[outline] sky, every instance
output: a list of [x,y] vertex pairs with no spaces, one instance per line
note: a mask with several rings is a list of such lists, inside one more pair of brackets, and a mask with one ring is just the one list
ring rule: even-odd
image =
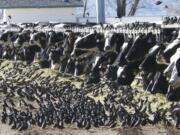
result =
[[[180,10],[177,12],[175,12],[175,8],[176,9],[180,9],[180,4],[180,0],[161,0],[163,3],[161,5],[157,5],[155,4],[157,0],[140,0],[139,6],[135,16],[169,16],[180,15]],[[106,17],[116,17],[116,11],[117,7],[116,4],[116,0],[105,0],[105,3]],[[88,0],[87,12],[89,13],[91,17],[95,17],[96,15],[96,0]],[[83,13],[83,8],[79,8],[77,12],[79,15]],[[127,13],[130,8],[131,0],[127,0],[128,6],[127,11]],[[168,7],[169,8],[165,8],[166,4]],[[173,10],[174,12],[172,12],[172,8]]]

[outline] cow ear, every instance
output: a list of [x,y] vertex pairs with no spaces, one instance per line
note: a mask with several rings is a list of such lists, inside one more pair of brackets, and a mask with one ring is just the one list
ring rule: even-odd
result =
[[176,62],[176,67],[178,75],[179,77],[180,75],[180,57]]

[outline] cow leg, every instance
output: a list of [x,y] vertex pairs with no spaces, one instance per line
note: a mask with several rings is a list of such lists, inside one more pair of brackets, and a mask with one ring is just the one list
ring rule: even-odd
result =
[[140,75],[142,76],[143,85],[143,89],[146,90],[147,90],[147,88],[149,84],[152,79],[152,78],[154,75],[154,73],[148,73],[144,72]]
[[65,71],[68,59],[69,58],[65,57],[61,60],[61,62],[59,70],[60,73],[64,73]]
[[167,100],[172,101],[172,102],[175,101],[180,101],[180,90],[178,89],[172,89],[170,86],[167,94]]

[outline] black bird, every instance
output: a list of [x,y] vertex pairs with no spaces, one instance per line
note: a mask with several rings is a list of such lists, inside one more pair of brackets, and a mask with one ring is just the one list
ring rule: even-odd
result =
[[156,1],[156,3],[154,4],[158,5],[162,4],[162,1]]

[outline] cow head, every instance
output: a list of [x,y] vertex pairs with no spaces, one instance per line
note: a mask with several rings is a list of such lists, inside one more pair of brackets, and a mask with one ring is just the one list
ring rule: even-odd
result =
[[131,67],[125,66],[121,67],[123,66],[120,66],[117,71],[117,81],[118,85],[130,85],[134,79],[135,75],[134,71]]
[[5,44],[10,44],[15,41],[17,37],[17,33],[12,31],[5,31],[5,33],[4,31],[0,37],[0,43]]
[[168,82],[165,77],[164,77],[162,72],[157,72],[154,77],[150,82],[148,85],[147,89],[145,90],[148,91],[149,91],[154,94],[156,93],[160,93],[165,94],[167,93],[168,87],[169,86]]
[[43,32],[36,32],[38,33],[35,32],[31,34],[30,39],[30,44],[32,45],[36,45],[44,49],[46,47],[47,37],[46,39],[46,34]]
[[75,65],[75,69],[74,76],[78,76],[83,74],[84,72],[86,61],[86,59],[84,58],[80,58],[76,60]]
[[174,55],[174,54],[176,51],[178,47],[179,49],[180,45],[180,39],[179,38],[175,39],[172,43],[166,45],[164,50],[160,50],[162,51],[158,54],[156,59],[159,64],[169,64],[171,56]]
[[152,47],[149,51],[148,53],[145,57],[143,61],[140,65],[139,68],[142,70],[146,71],[150,71],[152,68],[152,67],[156,68],[157,66],[156,60],[156,56],[160,49],[160,46],[156,45],[157,46]]
[[178,88],[176,88],[176,89],[171,86],[169,86],[167,96],[167,100],[170,101],[174,102],[179,101],[180,101],[180,97],[179,99],[180,95],[180,89]]
[[106,72],[105,75],[106,73],[106,77],[108,80],[112,80],[113,81],[117,79],[117,73],[118,67],[114,65],[108,65],[107,68]]
[[51,31],[49,32],[48,33],[48,45],[52,45],[52,46],[59,42],[63,42],[63,41],[66,36],[63,32],[59,32]]
[[155,37],[156,36],[152,35],[152,33],[148,33],[147,35],[139,34],[136,38],[132,46],[126,56],[126,60],[129,62],[133,62],[138,61],[143,59],[144,57],[148,52],[151,47],[153,47],[154,44],[155,46],[156,39],[155,41]]
[[63,46],[64,50],[63,51],[63,55],[69,56],[72,52],[74,47],[74,44],[76,37],[75,33],[71,32],[69,32],[66,37],[64,41]]
[[67,62],[66,69],[65,68],[65,73],[72,74],[74,74],[75,68],[75,60],[73,58],[69,58]]
[[30,39],[30,31],[27,31],[23,32],[19,34],[18,35],[18,36],[14,43],[16,47],[17,46],[22,46],[28,44]]
[[174,67],[173,68],[169,82],[170,85],[174,88],[179,88],[180,86],[180,59],[178,59],[175,63]]
[[174,67],[177,61],[180,57],[180,49],[177,49],[175,54],[172,56],[171,55],[170,62],[167,68],[165,69],[164,74],[166,77],[170,77]]
[[104,42],[102,34],[96,32],[92,32],[94,33],[91,33],[87,35],[82,37],[78,37],[75,42],[73,52],[72,50],[71,56],[76,56],[78,52],[78,51],[85,52],[90,51],[92,52],[99,51],[103,48],[104,44]]
[[106,33],[105,34],[105,42],[104,51],[113,51],[118,53],[120,50],[120,48],[124,42],[124,38],[123,34],[119,34],[114,32],[108,32]]

